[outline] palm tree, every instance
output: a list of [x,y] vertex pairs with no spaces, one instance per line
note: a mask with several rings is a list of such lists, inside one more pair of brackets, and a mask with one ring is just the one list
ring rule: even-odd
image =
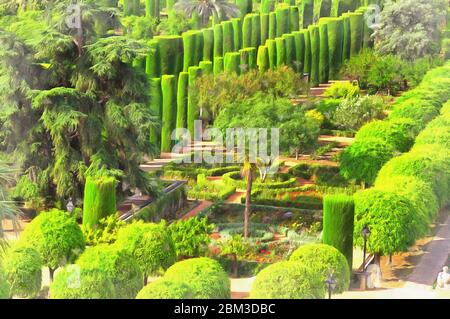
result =
[[252,188],[254,176],[253,177],[254,164],[250,162],[250,161],[247,155],[244,161],[244,164],[241,170],[241,175],[243,178],[247,180],[246,195],[245,207],[244,216],[244,238],[248,238],[249,236],[249,221],[251,206],[250,208],[251,202],[251,198]]
[[181,0],[174,5],[174,9],[182,11],[190,18],[196,13],[199,17],[203,25],[207,25],[211,16],[215,17],[220,21],[225,18],[232,18],[240,16],[240,11],[235,4],[228,2],[228,0]]
[[7,200],[6,192],[7,188],[14,180],[13,176],[14,172],[9,166],[2,162],[0,162],[0,251],[4,250],[7,246],[7,242],[4,235],[3,220],[9,219],[12,223],[13,229],[16,233],[20,229],[19,216],[22,214],[20,210],[18,210],[13,202]]

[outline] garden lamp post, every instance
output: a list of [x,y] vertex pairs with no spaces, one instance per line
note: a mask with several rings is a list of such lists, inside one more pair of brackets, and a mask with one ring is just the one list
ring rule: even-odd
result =
[[73,213],[75,207],[73,203],[72,198],[69,198],[69,200],[67,204],[66,208],[69,213]]
[[328,294],[328,299],[331,299],[332,293],[336,286],[337,282],[334,278],[332,273],[330,273],[330,274],[325,281],[326,286],[327,284]]
[[363,255],[363,272],[365,272],[366,268],[366,262],[367,244],[368,239],[370,236],[371,232],[368,226],[369,225],[365,225],[362,230],[361,233],[364,240]]

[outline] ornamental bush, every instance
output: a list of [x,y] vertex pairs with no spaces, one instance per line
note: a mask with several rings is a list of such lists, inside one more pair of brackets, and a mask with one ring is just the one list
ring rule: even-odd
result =
[[264,269],[257,275],[250,292],[250,298],[255,299],[323,299],[325,295],[325,284],[322,280],[322,276],[320,272],[305,265],[299,262],[283,261],[271,265]]
[[25,298],[35,298],[41,289],[42,275],[42,259],[38,252],[33,247],[17,246],[9,249],[4,258],[3,262],[5,271],[5,275],[10,287],[10,295]]
[[137,295],[136,299],[192,299],[192,291],[188,284],[180,282],[165,279],[164,277],[149,284],[142,289]]
[[413,120],[405,118],[400,118],[384,121],[379,120],[367,123],[360,129],[356,135],[356,139],[360,140],[368,138],[378,138],[391,145],[396,151],[403,152],[407,152],[412,146],[414,142],[415,130],[415,123]]
[[352,196],[341,194],[331,194],[325,196],[323,200],[323,243],[331,246],[335,248],[339,251],[346,257],[350,271],[352,269],[353,251],[353,239],[354,217],[354,200]]
[[426,124],[439,114],[439,109],[429,100],[425,100],[421,98],[413,98],[408,100],[407,100],[400,104],[395,106],[389,116],[389,119],[407,118],[413,120],[416,124],[417,130],[422,130]]
[[56,268],[67,263],[74,261],[79,254],[84,250],[85,244],[85,239],[81,229],[77,223],[74,217],[65,212],[56,209],[46,212],[42,212],[26,227],[19,240],[19,244],[33,247],[40,255],[44,265],[50,268],[51,275]]
[[371,230],[370,240],[368,243],[368,251],[381,254],[393,254],[398,252],[407,250],[414,242],[418,235],[422,233],[428,226],[410,199],[398,194],[373,188],[355,193],[355,216],[354,239],[356,244],[361,247],[363,246],[363,239],[360,233],[366,224]]
[[97,272],[101,272],[110,280],[114,287],[115,293],[115,298],[122,299],[130,299],[135,298],[137,294],[143,286],[143,275],[135,259],[128,253],[115,246],[109,245],[99,245],[86,249],[75,264],[81,268],[85,274],[94,274]]
[[321,275],[321,282],[323,283],[332,272],[337,283],[334,292],[341,293],[348,290],[350,281],[350,268],[347,259],[340,251],[333,247],[325,244],[308,244],[303,246],[302,246],[293,252],[289,259],[292,262],[299,262],[301,265],[306,267]]
[[[429,123],[433,125],[423,131],[417,136],[415,145],[437,144],[450,150],[450,123],[447,123],[447,126],[443,126],[439,127],[436,126],[435,122]],[[436,120],[441,120],[440,118]]]
[[139,221],[128,225],[122,228],[118,231],[116,245],[128,252],[135,258],[145,278],[150,275],[157,273],[161,269],[165,270],[173,264],[176,260],[176,253],[173,241],[163,222],[159,224],[145,223]]
[[94,272],[90,271],[85,271],[76,265],[69,265],[60,269],[56,272],[54,280],[50,286],[50,299],[115,299],[116,297],[115,288],[107,272],[100,269]]
[[351,146],[344,150],[340,157],[340,170],[343,177],[349,180],[355,180],[359,182],[364,182],[367,184],[373,184],[378,172],[383,166],[387,162],[394,156],[394,151],[391,145],[380,139],[376,138],[367,138],[369,139],[356,140]]
[[183,283],[190,286],[192,290],[192,299],[230,299],[230,281],[227,274],[218,262],[209,258],[202,258],[204,257],[184,260],[175,264],[168,269],[164,276],[165,279],[174,281],[179,283]]
[[344,98],[354,98],[360,95],[360,90],[358,86],[348,82],[334,82],[330,87],[325,90],[324,95],[327,97],[335,99]]

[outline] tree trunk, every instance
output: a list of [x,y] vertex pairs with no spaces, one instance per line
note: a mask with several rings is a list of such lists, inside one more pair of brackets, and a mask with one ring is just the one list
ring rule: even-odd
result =
[[55,269],[49,267],[50,282],[53,282],[54,275]]
[[145,273],[144,275],[144,286],[146,286],[148,282],[148,277]]
[[238,277],[238,262],[237,255],[235,254],[231,254],[232,266],[233,277],[236,278]]
[[295,153],[296,160],[298,160],[299,156],[299,152],[297,149]]
[[253,175],[251,171],[251,169],[248,173],[247,178],[246,199],[245,203],[244,220],[244,238],[248,238],[249,236],[249,218],[250,214],[251,196],[252,189]]

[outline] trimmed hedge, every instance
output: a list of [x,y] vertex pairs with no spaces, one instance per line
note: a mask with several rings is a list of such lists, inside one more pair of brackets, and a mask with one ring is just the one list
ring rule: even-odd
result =
[[193,258],[176,263],[168,269],[164,276],[165,279],[188,285],[192,290],[192,299],[229,299],[231,294],[230,289],[230,281],[227,274],[218,262],[209,258]]
[[247,15],[243,18],[242,33],[242,38],[243,48],[252,46],[252,26],[253,22],[252,15]]
[[169,280],[162,278],[149,284],[142,289],[137,295],[136,299],[192,299],[192,293],[191,288],[187,284]]
[[277,36],[276,31],[277,33],[277,29],[276,12],[270,12],[269,15],[269,39],[275,39]]
[[201,70],[202,75],[206,75],[213,74],[213,62],[209,61],[202,61],[199,63],[199,67]]
[[[150,107],[152,113],[158,120],[162,120],[162,100],[161,79],[159,78],[149,78],[150,90],[150,96],[151,100]],[[157,128],[152,128],[150,134],[150,140],[152,144],[160,146],[160,136],[161,130]]]
[[251,43],[250,47],[258,48],[261,43],[261,23],[260,14],[252,14],[251,16],[251,20],[252,26],[251,28],[252,32],[251,37]]
[[214,38],[215,40],[214,33],[214,29],[212,28],[205,28],[207,29],[203,29],[203,38],[204,42],[203,51],[203,55],[202,60],[207,61],[213,61],[214,59]]
[[162,121],[161,140],[161,152],[171,152],[173,142],[171,138],[172,131],[176,128],[177,104],[177,99],[176,95],[177,91],[176,83],[176,79],[174,75],[163,75],[161,79],[161,83],[163,100]]
[[238,48],[234,48],[234,32],[233,25],[232,21],[225,21],[220,24],[222,24],[223,36],[223,54],[225,55],[226,53],[235,51]]
[[342,65],[343,59],[344,32],[344,23],[343,18],[325,18],[321,20],[327,24],[327,29],[329,61],[329,79],[336,79],[339,77],[340,69]]
[[[161,75],[176,75],[183,70],[183,56],[187,56],[186,53],[183,55],[183,49],[185,46],[184,42],[184,38],[180,36],[173,35],[171,36],[158,36],[154,38],[158,41],[159,48],[160,68]],[[196,48],[192,49],[195,50]]]
[[[192,138],[194,135],[194,123],[198,118],[198,107],[194,98],[193,94],[188,94],[187,125],[187,126]],[[188,75],[189,89],[190,91],[192,87],[194,87],[195,82],[201,75],[201,69],[198,67],[190,67],[188,70]]]
[[290,14],[289,7],[278,7],[275,12],[276,14],[276,36],[278,37],[282,37],[283,35],[291,32],[290,27]]
[[334,292],[337,293],[341,293],[348,290],[350,282],[350,269],[348,261],[342,253],[337,249],[331,246],[324,244],[309,244],[302,246],[293,252],[289,259],[292,262],[297,262],[303,266],[313,270],[316,273],[320,273],[322,283],[324,283],[332,271],[337,283]]
[[270,69],[275,70],[277,66],[277,49],[276,40],[275,40],[270,39],[266,41],[266,45],[268,49],[269,61],[269,63]]
[[351,41],[350,42],[350,58],[359,54],[362,48],[363,39],[364,21],[364,15],[361,13],[353,12],[355,13],[348,13],[350,24]]
[[234,39],[234,49],[236,50],[242,47],[242,20],[239,18],[234,18],[232,19],[231,20],[233,25]]
[[92,228],[96,226],[100,220],[116,213],[117,212],[116,201],[116,194],[117,180],[113,177],[94,178],[89,175],[86,180],[84,191],[83,220],[83,227]]
[[269,39],[269,13],[263,13],[260,15],[261,23],[261,45],[263,45],[265,44],[267,39]]
[[178,80],[177,97],[176,125],[176,129],[185,129],[187,126],[187,119],[188,101],[189,79],[189,72],[180,72]]
[[293,32],[295,43],[295,53],[296,71],[299,73],[303,73],[304,69],[305,51],[305,34],[306,30],[301,30],[303,31],[297,31]]
[[224,71],[226,72],[240,74],[241,72],[241,66],[240,68],[241,62],[241,54],[238,52],[230,52],[224,55]]
[[285,40],[285,62],[287,66],[294,68],[294,62],[296,59],[295,37],[293,34],[286,34],[281,37]]
[[[289,178],[287,180],[280,182],[267,182],[263,183],[253,182],[253,190],[264,189],[273,189],[288,188],[295,185],[297,181],[293,176],[292,178],[287,175],[285,176]],[[240,171],[234,171],[236,172],[231,172],[224,174],[222,178],[223,182],[229,185],[232,185],[239,189],[246,189],[246,181],[241,180],[241,175]]]
[[213,73],[215,76],[218,75],[224,71],[224,58],[222,57],[215,57],[214,60],[213,69]]
[[353,197],[351,196],[340,194],[335,194],[333,195],[326,195],[323,200],[323,243],[334,247],[342,253],[346,258],[348,263],[349,269],[352,269],[353,253],[353,240],[354,214],[355,206]]
[[324,22],[319,23],[319,32],[320,44],[319,67],[319,83],[327,83],[329,79],[329,67],[330,69],[329,60],[328,25]]
[[320,33],[318,25],[310,25],[308,28],[310,35],[311,47],[310,45],[311,51],[311,55],[310,82],[312,86],[318,86],[320,82],[320,66],[319,68],[320,62]]
[[223,57],[224,52],[223,49],[223,27],[221,24],[217,24],[213,26],[214,42],[214,59],[218,58],[219,57]]
[[300,9],[300,13],[299,11],[300,17],[300,25],[304,28],[306,28],[313,23],[314,15],[314,0],[304,0],[299,3]]
[[319,271],[310,268],[298,262],[287,261],[283,261],[271,265],[264,269],[257,275],[250,292],[250,298],[255,299],[323,299],[325,296],[325,285]]
[[268,47],[264,45],[265,46],[261,46],[258,48],[257,57],[257,62],[258,70],[261,72],[265,72],[269,70],[270,68],[270,64]]

